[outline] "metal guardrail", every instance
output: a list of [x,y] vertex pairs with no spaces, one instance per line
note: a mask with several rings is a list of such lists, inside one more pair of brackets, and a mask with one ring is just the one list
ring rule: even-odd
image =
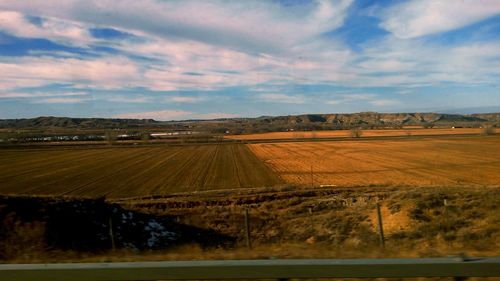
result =
[[411,259],[334,259],[238,260],[197,261],[138,262],[114,263],[77,263],[55,264],[0,264],[0,281],[42,281],[46,280],[55,281],[85,281],[157,280],[180,279],[236,279],[240,278],[257,279],[318,278],[334,278],[393,277],[397,278],[412,277],[496,277],[500,276],[500,257],[491,258],[433,258]]

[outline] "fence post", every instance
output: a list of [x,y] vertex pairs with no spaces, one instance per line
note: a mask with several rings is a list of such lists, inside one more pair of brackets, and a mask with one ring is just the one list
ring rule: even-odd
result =
[[114,236],[112,220],[112,216],[110,216],[109,221],[109,233],[111,242],[112,250],[115,251],[116,249],[115,241]]
[[248,210],[249,209],[245,208],[245,213],[244,211],[245,218],[245,222],[246,240],[246,244],[249,250],[250,249],[252,248],[251,242],[250,231],[249,215]]
[[380,205],[378,202],[376,205],[378,224],[379,235],[380,241],[380,246],[383,248],[385,245],[385,241],[383,229],[382,215],[381,214]]
[[314,224],[313,211],[313,207],[309,207],[308,209],[310,217],[311,229],[313,232],[314,230]]

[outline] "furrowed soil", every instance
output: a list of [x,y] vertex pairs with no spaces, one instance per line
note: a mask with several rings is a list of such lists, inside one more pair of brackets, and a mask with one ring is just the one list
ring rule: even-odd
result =
[[[451,135],[480,135],[485,130],[480,128],[437,128],[433,129],[413,128],[407,128],[405,129],[384,129],[362,130],[361,133],[361,137],[390,137],[413,136],[428,136]],[[350,138],[352,135],[350,130],[326,130],[322,131],[301,131],[279,132],[260,133],[254,134],[230,135],[224,137],[228,139],[243,140],[262,140],[285,139],[298,139],[305,138],[309,139],[322,138]],[[495,133],[500,133],[500,129],[496,129]]]
[[386,140],[376,140],[297,142],[249,144],[250,149],[263,161],[274,170],[288,183],[312,186],[326,185],[345,186],[367,186],[372,185],[395,186],[465,186],[500,185],[500,136],[485,137],[437,138]]
[[246,146],[239,144],[215,144],[209,145],[155,146],[91,148],[49,148],[27,149],[0,149],[0,194],[43,195],[61,195],[91,197],[105,196],[111,198],[169,194],[177,192],[189,192],[216,189],[274,186],[281,183],[281,179],[255,156]]

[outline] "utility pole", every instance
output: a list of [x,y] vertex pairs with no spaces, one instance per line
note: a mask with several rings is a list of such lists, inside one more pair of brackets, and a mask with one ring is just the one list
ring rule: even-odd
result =
[[379,203],[377,203],[376,206],[378,222],[379,237],[380,241],[380,245],[383,249],[385,245],[385,240],[384,236],[383,227],[382,217]]

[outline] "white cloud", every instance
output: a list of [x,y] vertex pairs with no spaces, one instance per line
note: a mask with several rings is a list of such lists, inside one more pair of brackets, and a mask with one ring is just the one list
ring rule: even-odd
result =
[[[131,42],[113,42],[113,47],[128,53],[155,59],[156,63],[124,61],[116,63],[116,58],[106,59],[110,63],[97,67],[79,67],[89,61],[90,66],[98,64],[98,59],[45,59],[53,68],[53,73],[41,72],[46,66],[39,68],[39,58],[23,59],[21,67],[15,69],[0,65],[0,69],[13,70],[17,77],[0,78],[0,88],[7,89],[24,86],[43,86],[51,83],[70,82],[81,88],[119,88],[142,87],[159,91],[190,90],[211,90],[234,86],[251,86],[259,84],[310,83],[346,80],[347,75],[340,72],[351,54],[342,44],[329,40],[318,39],[319,35],[342,25],[352,0],[319,0],[298,8],[285,7],[271,1],[234,2],[218,1],[205,2],[195,1],[169,1],[163,2],[147,0],[139,2],[127,0],[111,4],[100,1],[79,1],[69,0],[36,2],[28,3],[6,0],[0,2],[0,7],[16,12],[5,12],[13,14],[22,27],[16,34],[27,36],[42,36],[45,31],[47,38],[55,38],[53,29],[43,29],[26,20],[26,14],[41,16],[48,22],[55,21],[78,27],[102,26],[116,28],[140,36],[143,40]],[[121,65],[124,69],[111,69]],[[198,73],[201,75],[190,75],[186,73]],[[74,41],[85,41],[80,38]]]
[[479,1],[473,0],[464,0],[460,1],[446,0],[412,0],[391,7],[384,15],[382,20],[381,27],[389,31],[399,38],[411,38],[457,29],[493,16],[500,14],[500,2],[497,0],[483,0]]
[[500,57],[500,41],[469,43],[452,46],[443,46],[435,44],[425,43],[417,39],[401,40],[393,37],[389,37],[375,42],[366,47],[358,58],[359,62],[350,63],[348,69],[356,74],[357,80],[348,81],[348,85],[369,86],[400,86],[409,87],[426,85],[430,86],[441,83],[486,84],[496,82],[500,73],[500,66],[497,62]]
[[32,23],[22,13],[10,11],[0,11],[0,29],[6,32],[19,37],[38,38],[43,38],[52,40],[60,43],[74,45],[85,45],[91,40],[91,36],[85,27],[81,24],[70,21],[53,18],[46,18],[42,19],[40,25]]
[[338,95],[343,99],[351,101],[356,100],[368,100],[372,99],[376,97],[376,95],[371,93],[347,93],[343,94]]
[[33,103],[60,104],[64,104],[81,103],[89,100],[90,99],[82,98],[48,98],[46,99],[38,100]]
[[371,104],[375,106],[383,107],[386,106],[390,106],[399,105],[401,102],[397,100],[385,99],[379,99],[381,100],[376,100],[370,101],[370,105]]
[[193,40],[250,52],[267,52],[271,50],[285,50],[290,46],[309,40],[310,38],[339,27],[342,25],[352,0],[317,0],[307,7],[291,9],[272,1],[224,1],[220,0],[208,1],[157,1],[151,0],[137,1],[133,0],[111,1],[85,1],[71,0],[27,2],[23,1],[5,0],[0,3],[0,8],[17,11],[27,14],[42,15],[100,26],[113,26],[121,29],[130,30],[167,39],[182,39]]
[[65,83],[90,84],[95,87],[108,88],[123,88],[132,85],[137,85],[140,80],[140,76],[136,64],[127,58],[121,57],[110,57],[103,59],[77,59],[73,58],[23,57],[12,61],[0,62],[0,84],[7,88],[25,87],[32,86],[41,86],[53,83]]
[[160,111],[156,111],[133,113],[126,113],[113,116],[119,118],[144,119],[153,119],[163,121],[175,120],[194,119],[207,119],[228,118],[232,118],[239,117],[239,114],[223,113],[195,113],[190,111],[178,110],[164,110]]
[[151,99],[152,98],[143,96],[139,97],[131,97],[123,95],[119,95],[117,96],[107,97],[103,97],[104,100],[117,103],[146,103],[151,101]]
[[26,98],[31,98],[50,97],[57,97],[78,96],[84,96],[89,94],[85,92],[7,92],[5,93],[0,93],[0,99],[4,98],[5,99]]
[[[342,25],[351,1],[314,1],[310,4],[284,8],[275,1],[140,1],[124,0],[119,2],[62,0],[58,1],[22,1],[0,0],[0,7],[7,10],[0,13],[0,29],[22,37],[45,37],[54,41],[77,45],[91,42],[86,31],[88,27],[110,27],[138,35],[140,40],[112,42],[112,47],[122,54],[96,57],[65,54],[61,52],[33,52],[31,56],[12,59],[0,56],[0,90],[11,90],[12,95],[19,88],[43,86],[61,83],[80,89],[124,89],[136,87],[159,91],[196,90],[215,90],[228,87],[247,87],[259,92],[253,96],[258,100],[279,103],[302,104],[312,100],[310,96],[282,94],[288,84],[320,84],[353,87],[415,87],[449,82],[471,84],[497,83],[500,73],[499,56],[500,44],[499,40],[448,46],[433,44],[414,37],[437,32],[443,28],[454,28],[489,16],[497,10],[496,2],[487,0],[478,2],[462,1],[411,1],[396,5],[383,15],[383,26],[397,36],[389,36],[370,42],[358,51],[352,51],[343,43],[321,35]],[[329,96],[325,102],[331,104],[375,100],[374,96],[360,93]],[[149,98],[123,95],[107,99],[116,102],[145,103]],[[205,99],[197,97],[174,96],[166,99],[178,103],[198,103]],[[25,15],[35,15],[43,18],[41,26],[29,21]],[[150,60],[140,60],[136,57],[146,57]],[[89,52],[99,52],[89,48]]]
[[181,119],[186,116],[188,116],[193,113],[189,111],[177,110],[164,110],[160,111],[154,111],[134,113],[126,113],[113,116],[117,118],[138,119],[152,119],[164,121],[172,120],[177,119]]
[[343,100],[327,100],[329,101],[325,101],[325,103],[331,105],[335,105],[343,103]]
[[224,113],[220,113],[220,112],[218,113],[213,113],[197,114],[193,114],[192,117],[194,119],[213,119],[232,118],[236,118],[241,116],[238,114]]
[[205,100],[206,99],[202,97],[198,97],[180,96],[171,96],[166,99],[169,100],[180,103],[197,103],[201,102]]
[[306,102],[306,98],[304,96],[300,95],[288,95],[280,93],[268,93],[264,94],[258,94],[257,97],[259,100],[267,102],[279,103],[298,104],[302,104]]
[[345,93],[339,94],[335,93],[335,94],[330,95],[335,97],[336,99],[326,101],[325,103],[328,104],[334,105],[338,104],[345,103],[360,101],[369,101],[374,99],[378,96],[377,95],[370,93]]

